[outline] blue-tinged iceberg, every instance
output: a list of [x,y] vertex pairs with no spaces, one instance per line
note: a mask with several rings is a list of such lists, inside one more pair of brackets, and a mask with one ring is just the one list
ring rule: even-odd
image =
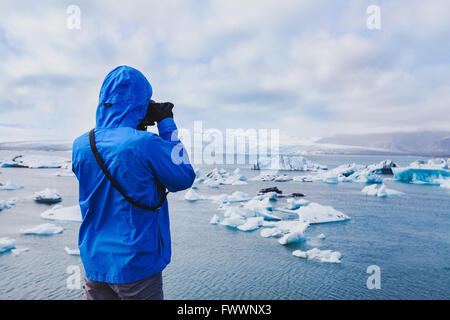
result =
[[14,248],[15,248],[15,240],[10,238],[4,237],[6,238],[0,238],[0,254],[10,250]]
[[24,187],[22,186],[17,184],[10,180],[9,180],[4,184],[0,184],[0,190],[7,190],[9,191],[21,189]]
[[68,207],[64,207],[60,205],[56,205],[51,208],[45,211],[40,215],[43,219],[55,221],[74,222],[82,222],[81,210],[79,205]]
[[23,235],[34,235],[47,236],[62,233],[64,229],[60,226],[48,223],[46,223],[37,226],[33,228],[22,230]]
[[393,168],[393,174],[395,180],[407,183],[420,184],[441,185],[445,187],[447,182],[450,178],[450,174],[449,165],[447,161],[443,159],[432,159],[427,162],[419,160],[412,163],[407,167],[401,167]]
[[51,204],[58,203],[62,201],[62,197],[55,189],[51,189],[47,188],[39,192],[34,193],[33,197],[32,197],[35,202],[42,203]]

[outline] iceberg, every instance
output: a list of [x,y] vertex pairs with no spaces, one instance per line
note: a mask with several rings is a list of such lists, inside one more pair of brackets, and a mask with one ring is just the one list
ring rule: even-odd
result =
[[41,155],[17,155],[10,160],[3,162],[1,166],[4,168],[35,168],[33,169],[42,168],[61,168],[67,166],[70,160],[60,157],[56,157]]
[[250,217],[252,218],[248,218],[245,223],[238,226],[237,228],[242,231],[253,231],[259,229],[263,224],[263,218],[261,217]]
[[62,197],[55,189],[51,189],[47,188],[42,191],[34,193],[33,198],[33,200],[39,203],[54,204],[62,201]]
[[191,188],[185,194],[184,198],[186,201],[193,202],[200,200],[204,200],[204,198],[198,194],[195,190]]
[[10,180],[8,180],[4,185],[0,185],[0,190],[16,190],[21,189],[24,187],[15,183]]
[[231,174],[224,169],[220,169],[216,168],[206,173],[208,174],[203,174],[198,168],[196,171],[196,179],[194,180],[194,184],[196,187],[199,183],[203,183],[207,186],[211,188],[219,188],[220,185],[243,185],[248,183],[244,182],[247,180],[245,176],[243,176],[239,168],[236,168]]
[[308,160],[304,157],[300,156],[276,155],[267,157],[265,156],[260,156],[257,161],[253,166],[253,170],[280,170],[303,171],[311,171],[326,170],[328,167],[318,164],[316,164]]
[[434,167],[427,167],[423,166],[419,167],[415,166],[409,166],[411,167],[397,168],[393,168],[394,179],[398,181],[415,184],[421,184],[440,185],[442,181],[450,179],[450,170]]
[[4,200],[0,200],[0,211],[4,210],[5,209],[9,209],[16,204],[15,203],[16,200],[12,199],[7,201]]
[[45,223],[37,226],[33,228],[22,230],[23,235],[40,235],[44,236],[57,234],[62,233],[64,229],[60,226],[49,223]]
[[324,239],[327,237],[322,233],[318,235],[317,238],[320,239]]
[[261,229],[260,234],[263,237],[277,237],[285,235],[297,231],[302,229],[300,228],[306,228],[304,223],[297,220],[285,220],[283,221],[264,221],[263,225],[263,229]]
[[223,225],[231,227],[237,227],[245,223],[246,221],[241,215],[233,213],[231,216],[227,217],[222,221],[221,220],[220,224]]
[[328,250],[321,250],[317,248],[313,248],[313,249],[306,251],[296,250],[292,252],[293,255],[300,258],[304,258],[310,260],[317,260],[321,262],[336,263],[341,263],[341,260],[340,260],[342,256],[340,252],[336,251]]
[[305,199],[299,199],[291,198],[287,198],[286,201],[287,201],[287,205],[286,208],[290,210],[295,210],[301,207],[309,204],[309,201]]
[[66,246],[65,247],[64,249],[67,254],[74,256],[78,256],[80,255],[80,251],[77,247],[77,249],[71,249]]
[[15,248],[15,240],[10,238],[4,237],[5,238],[0,238],[0,254],[8,251],[14,248]]
[[56,205],[51,208],[45,211],[40,215],[43,219],[55,221],[74,222],[82,222],[81,210],[79,205],[68,207],[64,207],[60,205]]
[[351,218],[339,211],[330,206],[326,206],[318,204],[313,202],[306,206],[301,207],[297,210],[293,210],[298,216],[300,221],[306,223],[312,224],[316,224],[332,222],[345,221]]
[[360,191],[370,196],[383,197],[387,197],[400,196],[404,194],[403,192],[398,191],[391,189],[385,188],[387,187],[383,184],[380,186],[376,184],[372,184],[372,185],[367,186]]
[[307,228],[309,225],[309,223],[300,223],[288,233],[281,237],[278,241],[280,244],[285,245],[306,240],[304,236],[304,232]]
[[220,223],[220,219],[218,215],[216,213],[210,220],[210,224],[216,225],[216,224]]
[[11,252],[16,256],[18,256],[26,252],[30,251],[30,249],[25,247],[19,247],[21,248],[12,249]]

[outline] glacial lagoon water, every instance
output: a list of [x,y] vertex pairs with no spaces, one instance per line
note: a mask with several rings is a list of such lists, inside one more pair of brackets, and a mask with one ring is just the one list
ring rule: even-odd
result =
[[[285,193],[303,192],[308,200],[333,207],[351,217],[350,221],[309,226],[305,233],[309,240],[299,244],[283,246],[274,239],[261,237],[258,232],[243,232],[220,225],[210,225],[209,220],[215,213],[222,215],[217,209],[218,205],[208,201],[189,203],[183,199],[185,191],[169,195],[173,254],[171,263],[164,272],[164,289],[166,299],[450,299],[450,190],[436,186],[412,185],[385,179],[387,187],[403,192],[404,196],[392,198],[378,198],[362,194],[363,183],[326,184],[321,182],[270,182],[252,181],[242,186],[222,186],[216,190],[200,184],[198,192],[204,194],[230,193],[239,190],[254,196],[260,188],[276,186]],[[74,177],[55,177],[59,169],[41,169],[1,168],[0,182],[11,180],[25,188],[12,191],[0,191],[0,200],[17,198],[17,204],[10,209],[0,211],[0,237],[16,238],[16,247],[27,247],[31,250],[18,256],[9,252],[0,254],[0,299],[83,299],[83,290],[67,289],[67,268],[73,266],[82,267],[80,257],[66,254],[64,247],[76,248],[79,223],[56,222],[65,228],[64,233],[51,236],[20,235],[20,230],[44,223],[39,215],[50,206],[32,201],[32,194],[47,187],[57,189],[63,198],[62,206],[77,205],[77,183]],[[341,251],[342,264],[326,263],[298,258],[291,254],[295,249],[306,250],[314,247]],[[354,162],[364,164],[376,163],[388,157],[370,156],[310,156],[309,159],[332,168],[341,164]],[[365,284],[369,275],[366,271],[369,265],[378,265],[381,271],[381,289],[369,290]],[[401,165],[407,165],[418,158],[393,156],[391,159]],[[246,166],[239,166],[246,177],[251,178],[259,173]],[[19,152],[0,151],[0,158],[6,158]],[[216,167],[232,170],[237,166],[220,165]],[[70,153],[56,152],[50,154],[61,155],[70,158]],[[291,176],[309,173],[285,172]],[[327,237],[322,240],[315,238],[322,233]],[[200,167],[205,171],[216,166]]]

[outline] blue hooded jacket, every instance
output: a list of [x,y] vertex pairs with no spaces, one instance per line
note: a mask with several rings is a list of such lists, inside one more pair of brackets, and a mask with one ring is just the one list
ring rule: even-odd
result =
[[[79,200],[83,220],[80,227],[78,244],[87,279],[110,283],[128,283],[144,279],[162,271],[171,260],[171,245],[167,199],[158,211],[144,210],[130,204],[114,187],[100,169],[90,148],[89,141],[89,134],[85,133],[74,141],[72,157],[72,169],[79,181]],[[171,192],[187,189],[192,185],[195,175],[193,168],[186,160],[179,164],[171,158],[174,148],[185,152],[177,136],[177,128],[172,118],[166,118],[158,123],[159,136],[153,133],[137,130],[138,122],[145,117],[152,94],[152,87],[143,74],[137,70],[125,65],[112,70],[105,79],[101,88],[96,116],[95,140],[98,151],[107,169],[129,197],[140,204],[156,207],[164,192],[164,186]],[[187,155],[183,155],[183,159],[187,159]]]

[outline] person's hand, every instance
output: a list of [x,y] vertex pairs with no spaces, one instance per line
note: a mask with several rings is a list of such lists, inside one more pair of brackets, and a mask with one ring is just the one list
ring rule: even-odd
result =
[[162,103],[150,102],[149,107],[150,118],[158,123],[163,120],[167,118],[173,118],[173,114],[172,110],[174,106],[174,104],[167,102]]

